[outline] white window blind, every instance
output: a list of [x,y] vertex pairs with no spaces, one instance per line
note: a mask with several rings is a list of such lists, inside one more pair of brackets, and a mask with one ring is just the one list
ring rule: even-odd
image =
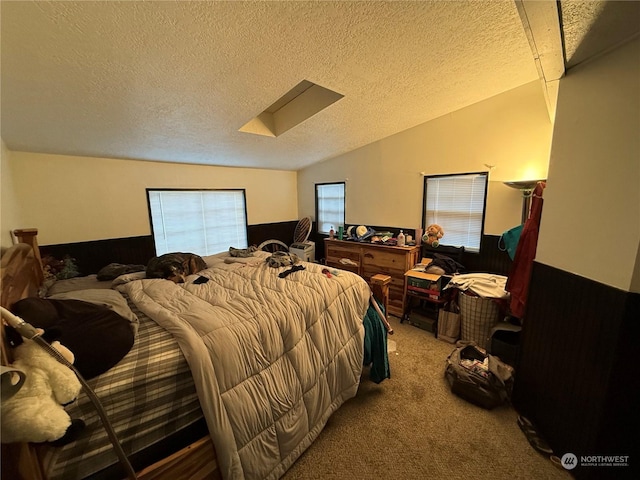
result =
[[329,230],[333,227],[336,232],[339,226],[344,226],[345,222],[345,183],[333,183],[331,184],[316,184],[316,197],[317,227],[319,233],[329,234]]
[[227,251],[231,245],[236,248],[248,248],[245,190],[157,190],[147,189],[148,200],[152,226],[152,231],[157,255],[173,252],[187,252],[204,256]]
[[479,251],[483,231],[484,215],[486,203],[486,192],[488,177],[485,173],[425,177],[425,202],[424,206],[425,216],[425,227],[434,223],[440,225],[446,233],[441,240],[442,245],[464,246],[466,250]]

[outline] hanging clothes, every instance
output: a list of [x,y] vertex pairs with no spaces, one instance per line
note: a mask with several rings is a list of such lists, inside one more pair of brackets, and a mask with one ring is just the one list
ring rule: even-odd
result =
[[[373,382],[379,384],[385,379],[390,377],[390,369],[388,357],[387,342],[387,331],[383,322],[373,305],[370,305],[363,320],[365,332],[364,347],[364,358],[363,365],[367,366],[371,365],[369,377]],[[380,304],[378,308],[384,308]]]
[[529,216],[523,227],[517,247],[506,285],[506,290],[511,293],[510,309],[513,316],[520,319],[524,317],[532,268],[536,253],[539,230],[541,219],[543,200],[542,196],[546,183],[541,181],[536,186],[533,191],[530,211]]

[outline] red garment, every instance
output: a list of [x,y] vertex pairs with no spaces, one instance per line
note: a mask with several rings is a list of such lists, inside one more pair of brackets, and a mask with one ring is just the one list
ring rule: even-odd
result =
[[508,277],[506,285],[506,291],[510,292],[511,296],[510,305],[511,314],[517,318],[522,319],[524,315],[528,293],[532,267],[535,258],[542,211],[543,201],[542,194],[546,184],[545,182],[538,182],[532,194],[531,205],[529,216],[523,228],[516,250],[514,258]]

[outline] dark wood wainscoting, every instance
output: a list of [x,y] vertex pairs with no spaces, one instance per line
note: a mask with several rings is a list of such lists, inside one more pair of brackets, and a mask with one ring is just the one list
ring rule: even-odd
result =
[[[150,259],[156,255],[155,247],[152,235],[109,239],[62,244],[39,246],[43,257],[49,255],[57,259],[62,259],[66,256],[74,258],[81,274],[86,275],[96,273],[103,267],[111,263],[134,264],[146,265]],[[292,221],[252,225],[248,225],[248,245],[257,245],[266,240],[273,239],[281,240],[288,245],[292,243],[295,227],[299,221]]]
[[294,233],[298,220],[290,221],[273,223],[250,225],[248,227],[248,245],[258,245],[266,240],[274,239],[282,241],[287,245],[290,245],[293,241]]
[[634,369],[639,359],[640,321],[640,294],[627,292],[542,264],[534,263],[521,341],[520,361],[516,369],[513,403],[517,410],[532,421],[557,454],[574,453],[577,457],[597,455],[630,455],[630,467],[578,467],[571,472],[578,478],[640,478],[638,470],[639,459],[631,453],[638,441],[638,412],[640,383]]
[[111,263],[134,264],[146,265],[149,260],[155,255],[155,247],[152,236],[144,236],[109,239],[54,245],[41,245],[40,248],[42,257],[49,255],[57,259],[63,259],[66,255],[75,259],[81,275],[86,275],[96,273],[103,267]]
[[479,272],[503,275],[508,276],[512,261],[507,252],[499,249],[498,243],[500,236],[490,235],[483,235],[479,253],[464,252],[462,264],[466,267],[468,272]]
[[[145,265],[156,254],[152,235],[110,239],[52,245],[40,245],[42,256],[50,255],[59,260],[67,256],[76,259],[76,263],[82,275],[95,273],[110,263],[137,264]],[[462,263],[468,272],[483,272],[507,275],[512,262],[507,253],[498,248],[499,236],[485,235],[482,241],[480,253],[473,253],[465,252]],[[273,239],[281,240],[289,246],[293,241],[294,230],[299,220],[253,225],[248,225],[248,245],[258,245],[266,240]],[[316,260],[324,259],[324,239],[327,235],[320,235],[316,233],[314,223],[309,240],[316,242]],[[396,232],[400,229],[387,227],[375,227],[382,232],[388,230]]]

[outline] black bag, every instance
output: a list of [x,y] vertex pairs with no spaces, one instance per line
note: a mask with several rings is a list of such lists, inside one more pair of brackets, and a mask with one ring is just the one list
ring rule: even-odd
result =
[[473,344],[469,344],[455,349],[446,360],[445,376],[454,394],[476,405],[486,409],[491,409],[505,403],[510,399],[513,382],[513,368],[501,361],[496,357],[488,354],[482,349]]

